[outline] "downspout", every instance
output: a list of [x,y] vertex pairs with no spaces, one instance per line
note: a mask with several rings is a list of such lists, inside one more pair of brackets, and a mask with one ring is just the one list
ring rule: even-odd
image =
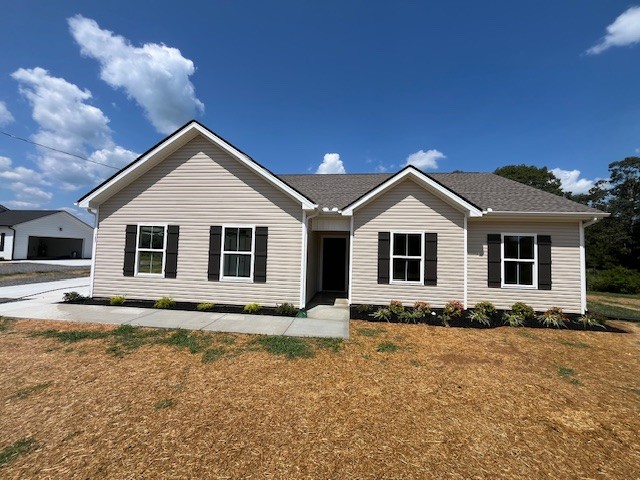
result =
[[468,243],[468,214],[469,213],[465,212],[464,221],[463,242],[464,246],[463,257],[463,280],[464,284],[463,295],[463,301],[464,309],[468,309]]
[[91,260],[90,282],[89,297],[93,297],[94,288],[94,284],[96,256],[97,239],[99,222],[99,206],[94,209],[90,208],[86,209],[95,214],[94,215],[95,217],[94,223],[93,238],[93,242]]
[[581,313],[585,314],[587,311],[586,277],[586,263],[585,242],[584,229],[598,222],[601,218],[595,217],[593,219],[586,221],[580,221],[579,233],[580,237],[580,267],[581,287],[580,285],[581,293]]

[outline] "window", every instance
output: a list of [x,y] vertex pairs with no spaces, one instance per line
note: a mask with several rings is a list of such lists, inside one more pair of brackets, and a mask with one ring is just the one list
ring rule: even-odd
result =
[[503,237],[503,286],[514,286],[533,287],[536,285],[535,281],[536,271],[536,239],[535,235],[517,235],[505,234]]
[[392,282],[421,282],[423,275],[423,233],[393,233],[391,249],[392,253],[391,257],[392,267]]
[[253,274],[254,236],[254,227],[224,227],[223,236],[223,256],[222,279],[242,280],[251,281]]
[[165,254],[166,246],[166,226],[139,225],[138,229],[137,256],[137,274],[148,275],[162,275],[164,271]]

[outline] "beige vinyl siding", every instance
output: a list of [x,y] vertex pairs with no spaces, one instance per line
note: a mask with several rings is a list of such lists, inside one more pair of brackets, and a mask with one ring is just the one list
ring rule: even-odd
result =
[[[391,299],[399,300],[406,304],[411,304],[417,300],[429,301],[434,307],[442,307],[446,302],[456,299],[462,301],[464,293],[463,279],[464,225],[464,214],[448,203],[408,178],[384,193],[374,200],[354,212],[354,249],[353,253],[352,294],[351,302],[357,304],[388,304]],[[438,286],[431,286],[403,284],[377,284],[378,232],[415,231],[438,233]]]
[[[581,307],[580,244],[579,221],[546,222],[531,220],[515,222],[478,219],[468,219],[468,301],[470,307],[480,301],[490,300],[499,308],[508,308],[517,301],[525,302],[537,310],[544,310],[552,306],[558,306],[570,313],[580,313]],[[551,236],[552,290],[542,290],[512,287],[506,288],[488,288],[487,283],[488,260],[487,255],[487,234],[528,233]]]
[[[204,138],[198,136],[100,205],[93,295],[99,297],[121,294],[133,299],[155,299],[167,295],[179,301],[208,302],[242,305],[251,302],[272,306],[284,302],[299,303],[300,287],[301,227],[302,211],[298,203]],[[210,282],[207,278],[210,225],[243,224],[268,227],[267,283]],[[180,225],[177,275],[175,279],[147,277],[124,277],[122,273],[126,225],[139,223]]]

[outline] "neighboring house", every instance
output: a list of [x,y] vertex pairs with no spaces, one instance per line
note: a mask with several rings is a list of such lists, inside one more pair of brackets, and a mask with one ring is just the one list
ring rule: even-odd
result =
[[387,304],[392,298],[409,304],[422,299],[437,308],[456,298],[468,306],[488,299],[501,309],[523,300],[538,310],[558,305],[568,312],[584,312],[586,307],[584,248],[584,228],[608,214],[492,174],[480,173],[426,174],[411,166],[394,174],[276,175],[195,120],[178,130],[79,200],[79,205],[96,213],[96,245],[92,273],[92,296],[103,297],[120,294],[136,299],[155,299],[167,295],[181,301],[244,305],[253,301],[268,306],[289,302],[302,307],[319,291],[343,291],[351,304]]
[[93,228],[64,210],[12,210],[0,205],[0,260],[41,259],[91,258],[93,246]]

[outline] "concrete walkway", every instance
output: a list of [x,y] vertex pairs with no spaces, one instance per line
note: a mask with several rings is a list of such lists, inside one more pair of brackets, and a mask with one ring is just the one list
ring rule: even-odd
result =
[[[348,308],[340,318],[297,318],[262,315],[251,315],[170,310],[160,310],[122,306],[117,307],[74,304],[59,304],[65,291],[76,291],[84,295],[88,295],[89,283],[88,277],[69,280],[0,288],[0,298],[13,298],[18,300],[0,304],[0,316],[74,322],[140,326],[162,328],[180,328],[184,329],[223,332],[293,336],[302,337],[349,338]],[[29,287],[33,293],[28,295]]]

